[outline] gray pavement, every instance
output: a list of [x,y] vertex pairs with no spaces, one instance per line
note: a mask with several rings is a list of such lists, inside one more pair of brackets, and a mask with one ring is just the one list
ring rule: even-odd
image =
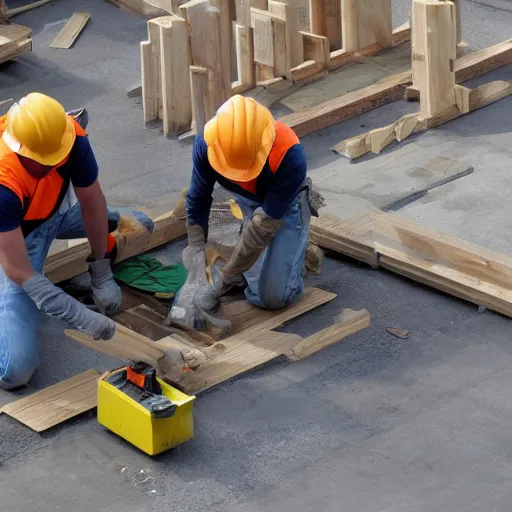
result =
[[[308,283],[339,294],[334,301],[285,328],[305,336],[329,324],[342,307],[367,308],[372,316],[372,327],[293,366],[279,361],[200,395],[195,408],[196,436],[191,442],[152,460],[99,426],[92,411],[43,434],[37,434],[4,415],[0,416],[0,503],[4,509],[19,512],[73,510],[118,512],[131,506],[144,511],[345,511],[510,511],[512,406],[507,398],[512,382],[511,330],[509,320],[492,313],[479,314],[476,307],[383,271],[374,271],[353,261],[328,257],[323,272]],[[143,128],[140,101],[127,99],[124,91],[140,77],[138,45],[146,33],[144,21],[128,15],[102,0],[61,0],[16,19],[34,29],[34,53],[0,68],[0,97],[18,97],[35,89],[56,96],[69,109],[85,104],[90,112],[90,137],[102,169],[102,183],[110,202],[117,205],[137,205],[155,213],[168,209],[189,180],[191,144],[163,138],[159,125]],[[391,182],[402,186],[400,200],[407,196],[401,177],[437,158],[448,158],[473,168],[473,173],[453,172],[454,180],[439,187],[439,180],[421,181],[424,190],[436,185],[421,199],[401,208],[397,213],[506,252],[512,246],[509,232],[508,177],[511,162],[510,103],[509,99],[353,165],[328,151],[330,146],[344,138],[390,122],[415,105],[396,103],[303,139],[314,179],[338,176],[329,186],[330,198],[342,193],[344,211],[374,205],[390,192]],[[102,371],[119,363],[64,338],[61,326],[43,318],[40,343],[42,364],[25,393],[52,384],[92,367]],[[465,38],[473,48],[482,48],[511,36],[512,14],[462,0]],[[91,11],[92,19],[72,51],[47,48],[66,20],[75,11]],[[365,195],[365,185],[374,183],[378,167],[386,167],[387,187]],[[396,26],[408,16],[409,0],[394,1]],[[409,339],[401,340],[386,333],[387,326],[411,330]],[[182,241],[161,255],[170,258],[180,252]],[[493,79],[510,78],[510,68],[493,73]],[[411,194],[418,190],[418,182],[408,181]]]

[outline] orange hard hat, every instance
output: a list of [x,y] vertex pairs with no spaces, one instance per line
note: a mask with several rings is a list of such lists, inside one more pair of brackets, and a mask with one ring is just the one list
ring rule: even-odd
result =
[[75,141],[76,133],[72,119],[66,113],[62,105],[54,99],[41,93],[30,93],[9,109],[6,119],[6,129],[3,135],[3,140],[11,150],[20,155],[31,159],[44,165],[54,166],[64,160],[71,150]]
[[204,139],[208,146],[208,159],[213,168],[221,175],[233,181],[246,182],[251,181],[259,175],[265,164],[274,142],[276,131],[274,118],[268,109],[251,98],[235,95],[224,103],[217,112],[216,116],[207,123],[204,130]]

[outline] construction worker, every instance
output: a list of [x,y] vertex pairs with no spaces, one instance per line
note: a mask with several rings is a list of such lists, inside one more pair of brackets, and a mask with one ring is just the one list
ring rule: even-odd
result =
[[214,266],[211,270],[211,288],[207,299],[201,294],[195,294],[196,305],[204,310],[213,306],[212,298],[218,298],[233,287],[247,285],[245,293],[249,302],[262,308],[276,310],[286,307],[301,298],[304,290],[303,275],[310,220],[309,192],[312,183],[306,176],[307,167],[305,151],[294,132],[283,123],[275,121],[269,110],[252,99],[236,95],[222,105],[214,118],[205,125],[204,137],[196,136],[193,152],[193,168],[190,186],[186,198],[188,242],[184,255],[185,264],[194,260],[194,255],[203,252],[208,235],[208,224],[214,186],[216,182],[233,194],[244,215],[244,226],[239,240],[231,257],[224,267]]
[[74,118],[66,114],[61,104],[49,97],[38,93],[31,93],[12,106],[6,115],[0,118],[0,388],[9,389],[26,384],[38,365],[37,332],[39,310],[54,318],[64,320],[70,326],[87,332],[97,339],[107,340],[113,337],[116,324],[106,316],[90,310],[55,286],[42,274],[44,262],[53,239],[88,238],[92,253],[89,263],[92,293],[96,305],[101,312],[111,314],[117,312],[121,303],[121,292],[113,278],[108,252],[115,250],[115,238],[110,234],[119,218],[119,213],[108,209],[98,179],[98,167],[85,131]]

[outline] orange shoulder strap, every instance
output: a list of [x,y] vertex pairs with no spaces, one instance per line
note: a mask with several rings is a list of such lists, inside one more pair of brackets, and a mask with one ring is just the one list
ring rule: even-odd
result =
[[275,125],[276,129],[276,134],[274,144],[269,155],[268,159],[270,170],[274,173],[276,173],[284,157],[289,149],[293,146],[300,143],[298,138],[292,129],[280,121],[276,121]]
[[72,118],[77,136],[84,136],[88,135],[86,133],[77,121],[73,118]]

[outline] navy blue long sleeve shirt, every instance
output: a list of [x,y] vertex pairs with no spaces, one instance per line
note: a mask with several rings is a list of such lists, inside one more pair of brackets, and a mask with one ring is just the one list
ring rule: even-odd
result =
[[275,219],[281,219],[286,213],[298,195],[306,177],[307,167],[305,149],[299,144],[293,145],[286,153],[275,173],[270,170],[268,160],[256,181],[256,190],[254,194],[250,192],[216,172],[208,161],[207,152],[207,145],[202,136],[196,135],[193,151],[193,168],[190,186],[186,198],[186,209],[188,218],[191,223],[201,225],[206,235],[208,231],[208,223],[214,186],[216,182],[229,191],[259,203],[266,214]]

